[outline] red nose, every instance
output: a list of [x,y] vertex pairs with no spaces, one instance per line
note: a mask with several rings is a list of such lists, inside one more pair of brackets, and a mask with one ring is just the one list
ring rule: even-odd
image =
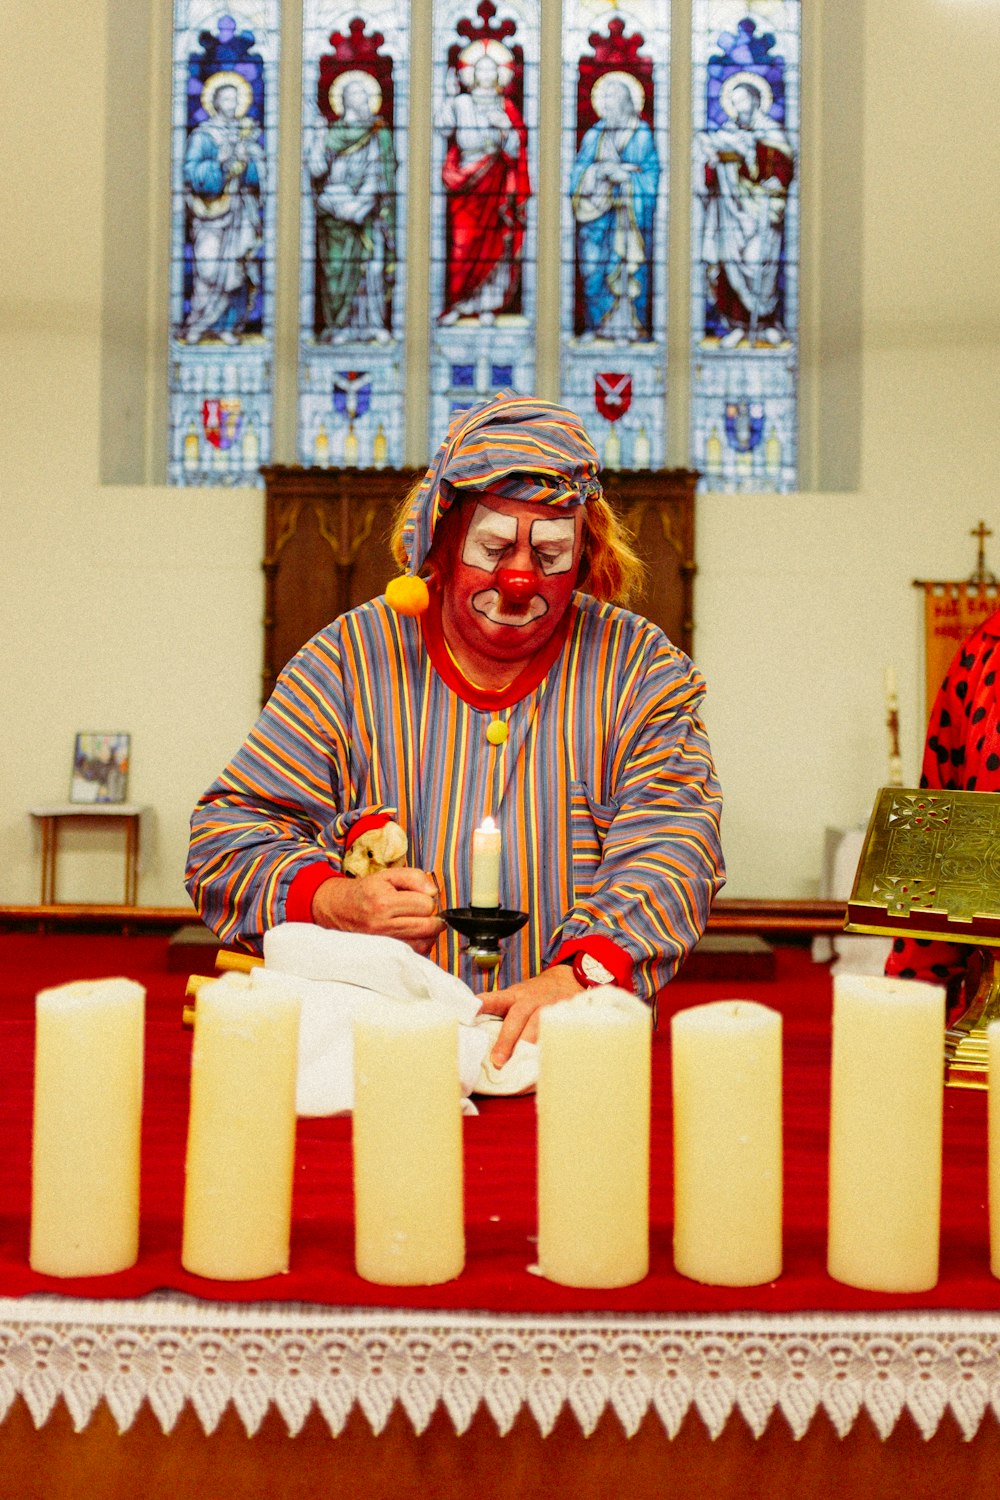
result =
[[502,595],[515,602],[526,602],[537,592],[537,581],[535,575],[529,572],[500,568],[497,575],[497,582]]

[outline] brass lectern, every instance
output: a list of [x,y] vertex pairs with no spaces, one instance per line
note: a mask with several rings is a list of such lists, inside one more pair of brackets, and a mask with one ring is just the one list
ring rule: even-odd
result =
[[987,958],[977,992],[963,1015],[947,1028],[945,1036],[945,1083],[952,1087],[984,1089],[988,1081],[987,1026],[1000,1018],[1000,793],[924,790],[885,786],[877,795],[848,906],[846,932],[945,940],[983,947]]

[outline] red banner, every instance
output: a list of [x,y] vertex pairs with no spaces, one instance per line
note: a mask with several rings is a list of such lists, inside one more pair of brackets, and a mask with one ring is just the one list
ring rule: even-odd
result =
[[996,585],[964,582],[925,582],[925,618],[926,714],[930,714],[936,695],[959,644],[988,616],[1000,606],[1000,591]]

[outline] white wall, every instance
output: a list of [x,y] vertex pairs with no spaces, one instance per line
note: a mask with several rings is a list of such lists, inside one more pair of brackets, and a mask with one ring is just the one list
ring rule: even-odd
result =
[[[923,714],[917,576],[963,577],[975,563],[969,530],[982,516],[998,533],[991,556],[1000,563],[997,457],[1000,295],[995,265],[1000,144],[984,82],[1000,73],[1000,6],[984,0],[879,0],[867,7],[863,94],[863,325],[860,486],[856,492],[775,497],[705,497],[699,501],[696,655],[710,682],[707,717],[727,798],[724,830],[732,895],[802,896],[816,893],[824,826],[863,820],[886,770],[882,667],[894,663],[899,681],[906,779],[918,774]],[[128,730],[134,738],[130,797],[155,809],[155,836],[147,846],[139,899],[150,906],[179,904],[188,814],[195,797],[239,742],[256,709],[261,652],[262,499],[256,491],[186,491],[101,484],[103,277],[119,236],[131,233],[128,194],[105,210],[106,104],[112,116],[123,79],[104,64],[114,0],[91,0],[84,26],[75,7],[9,0],[0,63],[0,130],[5,198],[0,228],[0,581],[4,712],[0,729],[0,905],[37,900],[39,869],[27,806],[66,797],[74,732],[80,729]],[[113,838],[99,831],[72,835],[59,869],[63,899],[118,899],[121,858]]]

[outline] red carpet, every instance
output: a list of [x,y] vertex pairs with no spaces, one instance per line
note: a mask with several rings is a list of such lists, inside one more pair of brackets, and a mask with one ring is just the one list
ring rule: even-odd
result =
[[[948,1090],[945,1095],[944,1192],[941,1279],[933,1292],[916,1296],[878,1296],[842,1287],[825,1274],[830,978],[801,951],[779,952],[777,979],[743,985],[681,982],[671,987],[654,1050],[651,1273],[635,1287],[599,1294],[558,1287],[529,1273],[535,1229],[534,1100],[483,1100],[480,1117],[465,1121],[467,1266],[461,1278],[441,1287],[400,1292],[365,1283],[353,1273],[350,1120],[302,1121],[299,1126],[291,1271],[283,1277],[245,1284],[210,1282],[183,1273],[179,1259],[190,1035],[179,1026],[185,976],[166,971],[166,938],[0,934],[0,1116],[4,1149],[0,1167],[0,1295],[46,1290],[89,1296],[130,1297],[167,1287],[217,1299],[291,1299],[329,1303],[551,1312],[593,1309],[666,1311],[854,1309],[916,1307],[997,1308],[1000,1285],[989,1272],[986,1155],[986,1095]],[[143,1144],[142,1249],[137,1267],[114,1277],[69,1282],[35,1276],[27,1267],[33,998],[37,989],[67,980],[123,974],[147,985],[147,1065]],[[772,1005],[785,1017],[785,1272],[773,1285],[743,1290],[701,1287],[674,1272],[671,1251],[672,1206],[668,1015],[674,1009],[739,993]]]

